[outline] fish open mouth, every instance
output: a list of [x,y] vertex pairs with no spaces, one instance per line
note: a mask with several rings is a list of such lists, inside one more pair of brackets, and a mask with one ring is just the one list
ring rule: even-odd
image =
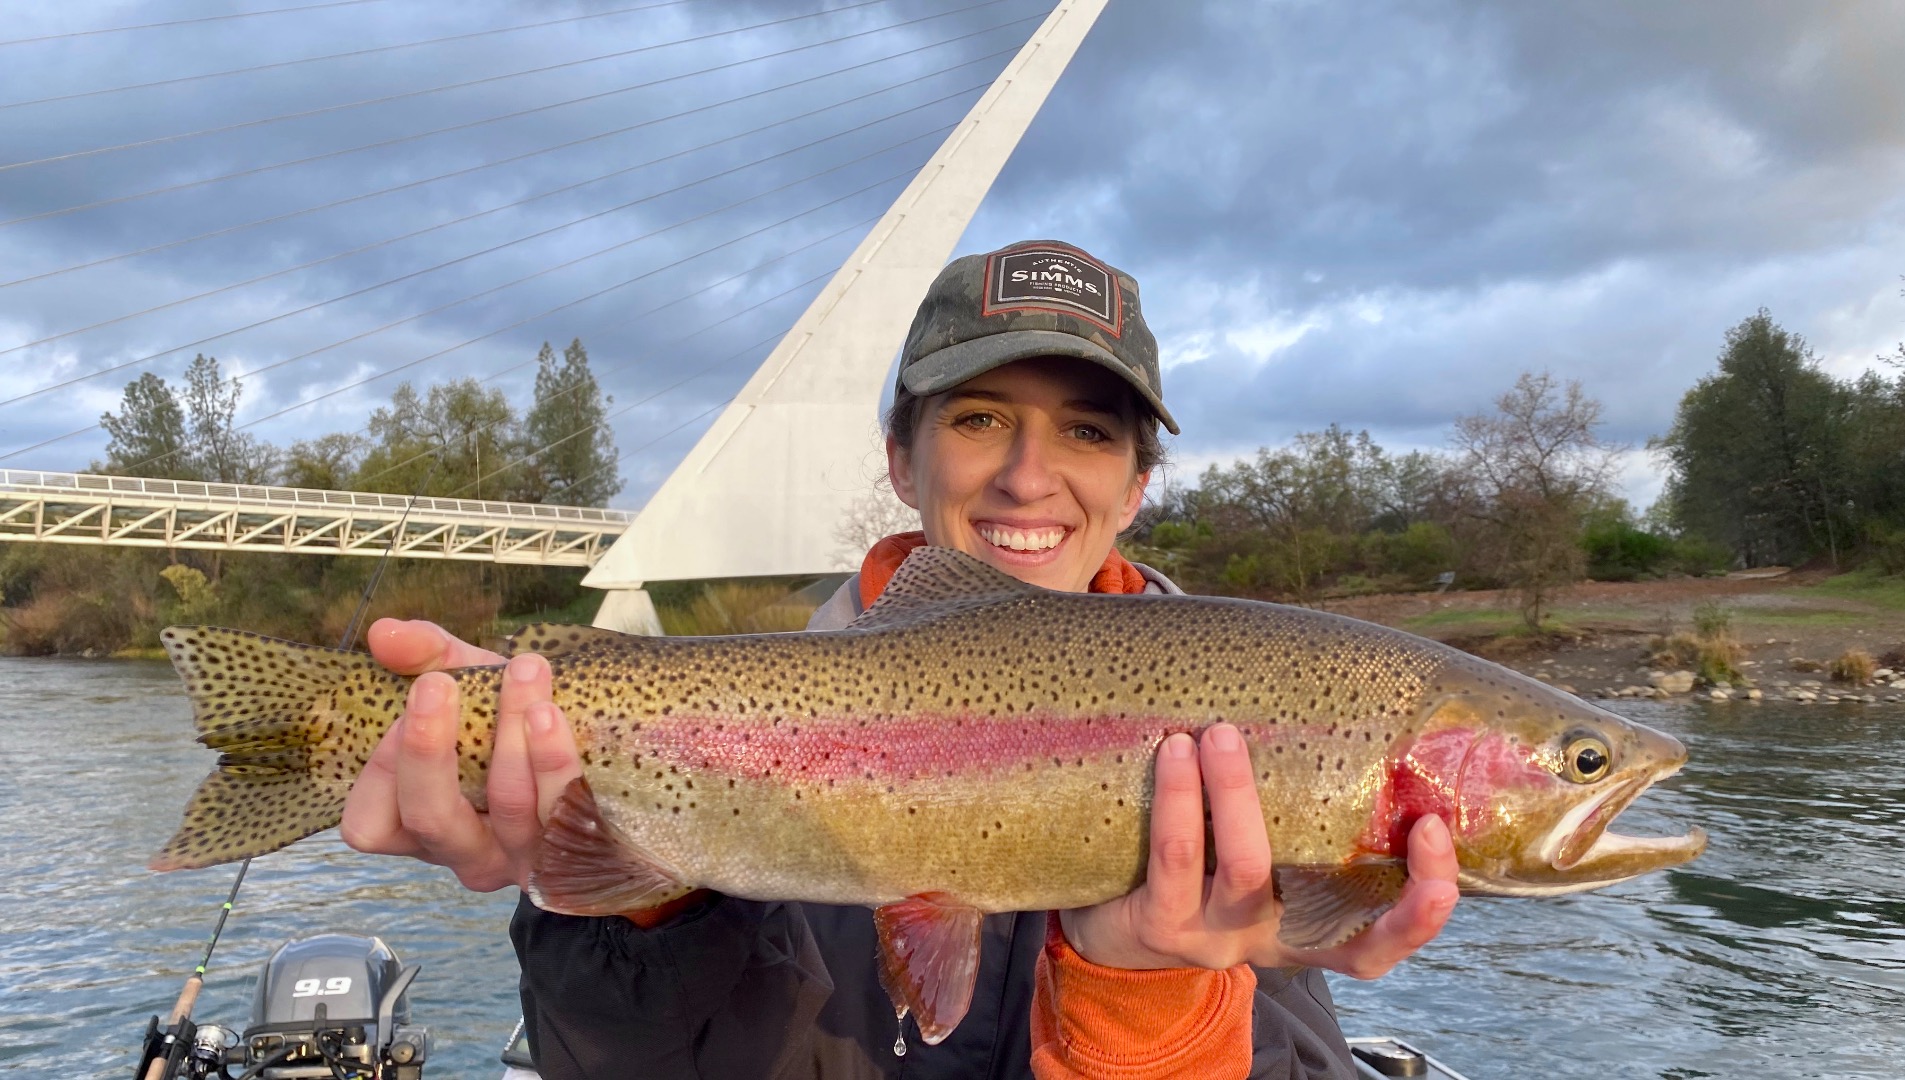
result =
[[1687,861],[1704,851],[1707,835],[1697,827],[1680,836],[1646,837],[1610,832],[1607,826],[1653,784],[1680,771],[1678,765],[1650,776],[1638,777],[1622,782],[1570,811],[1550,834],[1542,853],[1552,867],[1561,872],[1581,871],[1588,878],[1611,881]]

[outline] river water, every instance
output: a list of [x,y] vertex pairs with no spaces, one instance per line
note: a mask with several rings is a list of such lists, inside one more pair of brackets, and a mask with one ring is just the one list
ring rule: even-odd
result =
[[[1683,822],[1706,826],[1713,844],[1698,863],[1591,894],[1544,900],[1464,900],[1447,932],[1408,963],[1377,983],[1335,982],[1346,1032],[1398,1034],[1478,1080],[1536,1077],[1891,1077],[1905,1072],[1905,709],[1868,707],[1622,702],[1623,710],[1688,742],[1693,764],[1621,818],[1627,831],[1676,831]],[[211,757],[191,740],[188,707],[169,668],[157,663],[0,659],[0,1046],[0,1071],[19,1076],[126,1077],[148,1015],[167,1011],[199,954],[234,875],[231,867],[154,876],[141,864],[167,837]],[[412,989],[413,1014],[438,1040],[427,1075],[486,1078],[516,1017],[514,960],[505,933],[512,895],[472,896],[436,868],[352,854],[331,832],[255,863],[215,957],[195,1017],[242,1028],[256,969],[280,941],[324,930],[379,934],[424,972]]]

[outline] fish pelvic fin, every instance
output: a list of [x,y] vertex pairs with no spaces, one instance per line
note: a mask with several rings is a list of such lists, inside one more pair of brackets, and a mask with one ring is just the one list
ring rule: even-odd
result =
[[551,812],[526,890],[537,907],[560,914],[595,916],[625,914],[659,906],[693,891],[675,870],[637,845],[604,818],[586,778],[578,777],[567,786]]
[[1287,947],[1307,949],[1328,948],[1343,943],[1368,927],[1396,902],[1408,877],[1404,861],[1390,858],[1358,858],[1342,866],[1284,866],[1275,868],[1275,882],[1284,907],[1278,937]]
[[347,793],[380,738],[401,712],[410,681],[379,666],[366,655],[285,641],[241,631],[209,627],[170,627],[160,637],[191,701],[199,742],[222,753],[217,766],[190,798],[180,828],[148,865],[154,871],[199,868],[268,853],[339,823]]
[[926,893],[877,908],[874,913],[881,954],[880,978],[900,1018],[912,1012],[925,1042],[935,1046],[951,1033],[969,1010],[980,960],[982,913],[942,893]]
[[629,636],[616,631],[596,627],[551,623],[534,623],[525,625],[508,637],[503,654],[510,657],[525,653],[536,653],[548,658],[570,655],[600,644],[626,645]]

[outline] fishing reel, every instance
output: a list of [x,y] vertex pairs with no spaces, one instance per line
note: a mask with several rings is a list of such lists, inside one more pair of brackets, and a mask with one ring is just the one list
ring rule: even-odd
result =
[[214,1024],[194,1025],[187,1019],[175,1031],[161,1032],[155,1017],[148,1029],[145,1054],[136,1077],[145,1078],[154,1059],[168,1059],[163,1078],[251,1080],[420,1080],[430,1043],[428,1028],[411,1025],[407,991],[421,966],[403,966],[393,951],[378,937],[324,934],[285,943],[266,961],[257,980],[250,1025],[240,1034]]

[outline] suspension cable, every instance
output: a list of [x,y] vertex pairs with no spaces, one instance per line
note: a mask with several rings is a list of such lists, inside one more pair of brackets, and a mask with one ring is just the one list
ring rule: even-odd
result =
[[[637,276],[585,295],[581,297],[542,311],[507,324],[422,357],[387,368],[378,373],[335,388],[320,394],[302,400],[277,411],[238,426],[235,430],[244,430],[273,419],[280,417],[298,409],[380,380],[396,373],[442,357],[463,348],[548,316],[557,312],[597,298],[659,273],[666,269],[672,268],[677,263],[667,267],[660,267]],[[702,251],[681,262],[685,262],[720,249],[731,246],[741,241],[766,232],[796,218],[845,201],[894,181],[907,178],[915,174],[918,170],[908,170],[893,175],[855,191],[828,201],[801,214],[774,223]],[[366,337],[379,331],[422,316],[412,316],[412,317],[353,337],[341,342],[276,362],[263,368],[258,369],[248,374],[255,374],[293,362],[359,338]],[[0,462],[45,446],[95,430],[102,425],[95,424],[41,442],[25,448],[5,454],[0,456]],[[174,456],[180,451],[174,450],[139,463],[136,467],[159,462]],[[950,129],[950,126],[927,134],[928,136],[938,134]],[[716,210],[699,216],[691,221],[717,213],[722,210]],[[658,231],[665,232],[689,222],[684,222]],[[772,194],[772,192],[762,194]],[[466,301],[456,301],[460,303]]]
[[823,41],[720,64],[687,73],[448,126],[228,173],[213,177],[203,178],[59,209],[44,211],[0,221],[0,228],[27,223],[179,191],[207,184],[237,179],[443,134],[451,133],[573,105],[600,100],[669,82],[730,69],[815,49],[1001,3],[1007,0],[982,0],[965,8],[904,21]]
[[[409,182],[170,241],[0,283],[0,289],[31,283],[229,234],[394,193],[591,142],[774,93],[948,45],[1032,20],[1021,19],[857,64],[633,124],[598,134]],[[887,86],[871,94],[854,97],[741,134],[754,134],[780,124],[790,123],[839,106],[870,98],[1014,52],[1008,48]],[[513,207],[643,167],[661,159],[645,162],[431,227],[440,228]],[[381,242],[386,243],[422,234],[426,229]],[[368,246],[340,254],[346,255],[368,250]]]
[[383,2],[385,0],[327,0],[327,2],[249,12],[241,12],[153,23],[67,32],[20,39],[0,40],[0,47],[127,32],[223,21]]
[[663,0],[659,3],[634,6],[415,41],[360,49],[185,76],[4,103],[0,103],[0,111],[127,92],[147,90],[238,75],[246,75],[310,64],[375,55],[400,50],[426,47],[542,28],[698,2],[703,0]]
[[[0,408],[102,376],[144,364],[158,358],[187,350],[353,298],[570,228],[717,179],[753,168],[757,166],[869,128],[893,117],[882,117],[763,158],[748,162],[556,225],[379,282],[191,342],[102,368],[28,391],[0,401]],[[607,253],[658,233],[649,233],[636,238],[617,243],[580,257],[386,325],[373,331],[302,354],[294,360],[333,348],[364,336],[394,327],[543,275]],[[923,137],[918,135],[790,183],[670,227],[670,229],[754,200],[909,144]],[[0,356],[132,317],[121,316],[102,323],[1,350]],[[978,84],[893,115],[899,116],[970,93],[989,84]],[[190,301],[195,296],[134,314],[143,314]],[[240,282],[202,295],[211,295],[252,283]],[[280,271],[254,279],[263,280],[288,271]],[[288,360],[270,366],[280,366]]]
[[458,90],[642,54],[679,45],[695,43],[889,2],[893,0],[855,0],[855,2],[820,12],[784,17],[740,27],[600,54],[594,56],[417,90],[407,91],[208,128],[0,165],[0,173],[35,166],[82,159],[103,154],[160,145],[193,138],[229,132]]

